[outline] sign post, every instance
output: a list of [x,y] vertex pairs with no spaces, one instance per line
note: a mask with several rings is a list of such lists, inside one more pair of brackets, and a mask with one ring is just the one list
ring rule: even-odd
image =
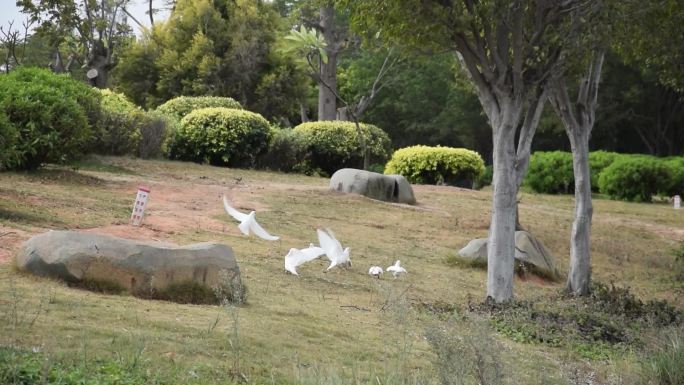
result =
[[674,209],[680,209],[681,207],[681,197],[679,195],[675,195],[674,198]]
[[150,193],[150,189],[146,187],[140,186],[138,190],[130,221],[132,226],[140,226],[142,222],[147,201]]

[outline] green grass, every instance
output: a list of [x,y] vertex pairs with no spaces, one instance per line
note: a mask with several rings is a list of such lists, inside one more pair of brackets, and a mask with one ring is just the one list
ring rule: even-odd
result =
[[[329,192],[325,178],[213,167],[185,163],[101,157],[97,167],[67,168],[52,167],[38,174],[0,173],[0,233],[11,231],[17,233],[0,238],[0,250],[16,251],[21,241],[48,229],[87,229],[182,244],[211,241],[226,243],[234,249],[249,294],[245,306],[187,305],[91,292],[56,282],[13,272],[9,264],[0,264],[0,345],[24,352],[40,346],[41,354],[59,364],[76,367],[85,363],[116,362],[116,356],[139,356],[144,369],[176,383],[214,384],[246,379],[256,384],[335,383],[391,383],[438,383],[438,360],[424,332],[434,325],[441,325],[484,299],[486,271],[457,264],[450,258],[472,238],[486,237],[491,207],[491,192],[431,186],[414,186],[419,205],[415,207],[377,202],[363,197]],[[672,251],[684,240],[682,216],[667,205],[629,203],[595,199],[592,241],[592,278],[629,288],[640,299],[667,300],[679,309],[684,308],[684,287],[677,284]],[[638,360],[631,352],[642,348],[629,340],[624,350],[608,347],[580,338],[555,344],[533,343],[497,326],[491,337],[502,346],[504,364],[514,368],[517,384],[539,384],[539,366],[546,367],[556,380],[568,365],[590,368],[603,378],[622,370],[620,364],[636,369]],[[556,257],[559,269],[566,275],[573,206],[572,197],[524,194],[520,205],[521,221]],[[290,247],[304,247],[316,241],[315,228],[330,227],[345,246],[351,246],[352,269],[323,272],[327,266],[322,260],[302,265],[299,278],[284,273],[283,258]],[[515,279],[516,300],[534,303],[534,308],[554,313],[570,312],[571,302],[558,301],[563,282]],[[221,206],[220,197],[225,193],[239,209],[256,209],[259,222],[271,233],[281,236],[281,241],[269,242],[241,235]],[[126,224],[138,185],[146,185],[152,188],[145,225],[133,230]],[[390,266],[398,258],[410,273],[396,281],[386,274],[380,281],[365,274],[371,264]],[[467,317],[457,327],[469,331],[481,322]],[[643,337],[660,333],[657,327],[643,329]],[[517,330],[515,321],[502,324]]]

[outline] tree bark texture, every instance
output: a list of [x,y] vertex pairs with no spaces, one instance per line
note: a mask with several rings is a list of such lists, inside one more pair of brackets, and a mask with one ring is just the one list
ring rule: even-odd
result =
[[581,79],[576,102],[572,102],[569,96],[566,81],[562,75],[550,82],[551,91],[549,99],[553,107],[563,124],[570,141],[573,160],[573,169],[575,184],[575,202],[574,217],[570,242],[570,269],[567,280],[566,290],[575,295],[581,296],[589,294],[591,274],[590,239],[593,210],[591,191],[591,183],[589,161],[589,141],[595,120],[595,114],[598,103],[598,89],[604,56],[604,52],[597,52],[591,60],[586,75]]
[[504,99],[509,105],[503,105],[500,121],[495,127],[493,134],[493,191],[492,214],[487,250],[488,267],[487,296],[498,302],[504,302],[513,298],[513,287],[516,219],[517,204],[516,200],[518,188],[516,181],[516,169],[515,128],[519,119],[520,109],[513,101]]
[[320,7],[320,24],[326,44],[326,51],[328,58],[327,63],[320,62],[320,78],[326,84],[319,84],[318,109],[318,121],[331,120],[336,120],[337,112],[336,96],[333,90],[337,90],[336,68],[337,56],[337,44],[334,33],[334,7],[330,5]]

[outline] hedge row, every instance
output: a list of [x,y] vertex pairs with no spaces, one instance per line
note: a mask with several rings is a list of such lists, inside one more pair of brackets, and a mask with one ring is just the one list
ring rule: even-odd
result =
[[[658,158],[646,155],[634,154],[621,154],[603,151],[597,151],[589,153],[592,191],[605,194],[615,199],[634,201],[650,201],[653,195],[671,196],[684,193],[684,157]],[[574,178],[572,160],[572,154],[567,152],[556,151],[552,152],[537,152],[531,155],[529,168],[525,179],[524,184],[536,192],[543,193],[572,193],[574,189]]]
[[233,99],[228,97],[200,96],[180,96],[169,100],[157,108],[157,111],[166,115],[174,118],[179,121],[187,115],[196,110],[206,108],[216,108],[220,107],[232,109],[242,109],[240,103]]

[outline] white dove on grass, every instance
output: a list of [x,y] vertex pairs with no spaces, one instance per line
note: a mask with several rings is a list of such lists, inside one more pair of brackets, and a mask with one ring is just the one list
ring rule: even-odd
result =
[[404,268],[400,266],[400,260],[397,260],[394,265],[391,266],[386,269],[386,271],[391,272],[392,272],[395,279],[399,274],[403,273],[407,273],[407,272]]
[[323,249],[312,244],[308,248],[302,249],[291,248],[288,253],[285,257],[285,269],[289,272],[295,275],[299,275],[296,268],[304,263],[311,261],[326,253]]
[[257,222],[255,216],[255,211],[252,211],[248,214],[242,213],[231,207],[225,195],[223,197],[224,207],[227,213],[236,220],[242,222],[237,226],[243,234],[248,235],[252,233],[263,239],[274,241],[280,238],[277,236],[272,236],[261,227]]
[[318,229],[317,232],[320,246],[325,252],[325,254],[331,262],[330,266],[326,270],[326,271],[338,265],[346,265],[351,266],[351,262],[349,257],[350,249],[349,247],[343,249],[340,242],[336,239],[331,231]]
[[382,273],[384,272],[382,268],[378,266],[371,266],[368,273],[369,275],[374,276],[377,278],[379,278]]

